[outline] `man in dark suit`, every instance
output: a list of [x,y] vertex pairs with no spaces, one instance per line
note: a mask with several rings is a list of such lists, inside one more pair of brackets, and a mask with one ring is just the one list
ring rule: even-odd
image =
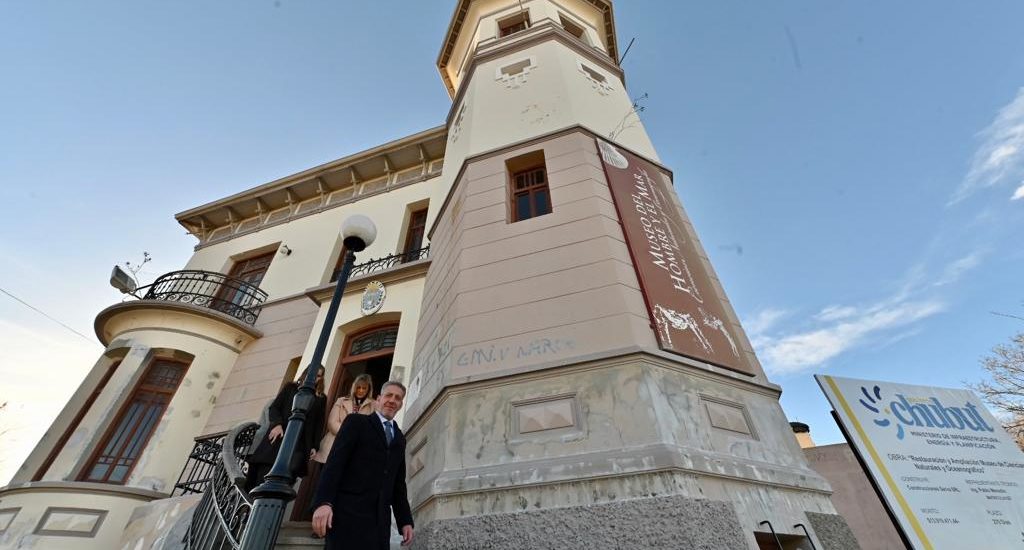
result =
[[315,534],[328,537],[326,548],[340,550],[385,550],[389,548],[391,522],[389,513],[392,509],[405,545],[411,544],[413,536],[413,522],[406,489],[405,438],[393,419],[403,405],[406,389],[401,383],[392,381],[384,384],[376,403],[377,411],[371,415],[349,414],[344,421],[322,471],[313,502],[315,509],[312,522]]

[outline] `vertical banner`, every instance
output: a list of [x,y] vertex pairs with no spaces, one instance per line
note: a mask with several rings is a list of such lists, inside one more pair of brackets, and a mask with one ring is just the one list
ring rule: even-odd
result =
[[853,447],[862,458],[867,471],[910,544],[917,550],[997,549],[1024,548],[1024,454],[972,391],[815,375],[816,379],[833,407]]
[[598,139],[597,144],[610,190],[622,225],[626,240],[660,347],[664,350],[700,360],[748,375],[756,374],[743,359],[732,326],[726,323],[725,306],[718,298],[695,244],[689,240],[681,213],[672,199],[673,190],[671,184],[658,167],[630,152]]

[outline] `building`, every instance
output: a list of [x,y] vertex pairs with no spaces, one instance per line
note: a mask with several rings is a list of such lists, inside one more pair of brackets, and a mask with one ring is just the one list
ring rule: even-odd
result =
[[[326,365],[330,395],[340,395],[357,373],[404,381],[409,387],[402,424],[409,441],[409,490],[417,521],[417,548],[492,547],[610,547],[805,548],[856,548],[856,542],[830,502],[828,483],[808,467],[778,403],[781,389],[767,379],[671,185],[671,177],[639,121],[621,124],[634,108],[624,84],[611,0],[458,0],[437,65],[453,102],[444,125],[179,213],[176,219],[200,241],[184,270],[159,277],[140,299],[114,305],[98,313],[95,331],[107,350],[0,498],[0,543],[20,547],[102,548],[171,545],[188,526],[195,506],[200,524],[216,510],[230,518],[244,518],[245,499],[229,485],[237,471],[233,446],[246,444],[265,404],[308,361],[320,333],[342,251],[338,227],[356,212],[374,219],[380,233],[353,273],[327,346]],[[225,490],[217,497],[180,494],[210,485]]]

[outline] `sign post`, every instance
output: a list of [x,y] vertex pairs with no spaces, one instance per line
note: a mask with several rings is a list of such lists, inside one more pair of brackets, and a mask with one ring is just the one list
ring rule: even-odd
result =
[[1024,547],[1024,454],[974,394],[970,391],[862,380],[816,375],[816,379],[835,410],[836,419],[893,517],[909,546],[918,550],[931,550]]

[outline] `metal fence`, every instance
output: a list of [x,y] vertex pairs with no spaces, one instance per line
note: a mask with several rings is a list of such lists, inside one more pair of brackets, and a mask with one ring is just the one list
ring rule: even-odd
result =
[[268,296],[266,292],[247,282],[219,273],[196,270],[184,270],[163,274],[151,284],[142,299],[172,301],[208,308],[231,316],[251,325],[255,324],[264,302]]

